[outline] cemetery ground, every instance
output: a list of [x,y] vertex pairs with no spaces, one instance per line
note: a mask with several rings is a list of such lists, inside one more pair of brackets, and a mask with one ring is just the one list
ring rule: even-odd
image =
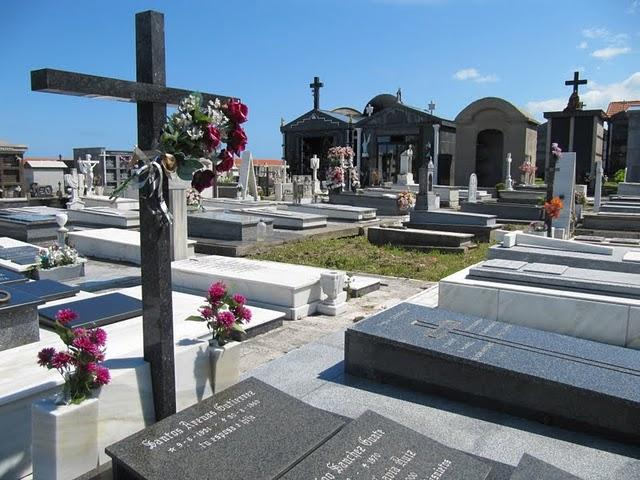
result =
[[366,236],[358,236],[333,239],[309,239],[275,247],[266,252],[253,255],[254,259],[266,260],[312,266],[393,277],[401,277],[432,282],[436,282],[453,273],[485,259],[489,245],[488,243],[480,243],[477,248],[461,253],[433,251],[428,252],[401,248],[390,245],[378,246],[369,243]]

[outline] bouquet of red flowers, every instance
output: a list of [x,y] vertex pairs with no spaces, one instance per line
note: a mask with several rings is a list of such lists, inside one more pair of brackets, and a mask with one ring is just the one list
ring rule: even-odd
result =
[[42,349],[38,354],[38,364],[48,369],[56,369],[63,376],[65,383],[63,389],[61,403],[67,404],[71,403],[77,404],[88,398],[93,390],[110,382],[110,374],[108,369],[102,365],[107,337],[106,332],[100,328],[85,329],[81,327],[70,328],[66,325],[78,318],[77,313],[69,309],[64,309],[57,312],[56,317],[55,330],[65,345],[67,350],[57,351],[52,347]]

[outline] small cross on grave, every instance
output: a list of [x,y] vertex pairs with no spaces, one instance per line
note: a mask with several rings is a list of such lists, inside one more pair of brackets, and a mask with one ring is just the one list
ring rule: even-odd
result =
[[414,325],[425,328],[428,330],[425,335],[430,338],[434,338],[438,339],[450,333],[455,330],[459,329],[462,325],[461,321],[452,320],[448,320],[440,321],[438,325],[435,325],[429,322],[426,322],[422,320],[417,320],[413,322],[413,326]]
[[[32,90],[51,93],[118,100],[137,104],[138,147],[142,150],[152,150],[157,148],[161,130],[166,121],[166,105],[177,105],[181,99],[189,95],[191,91],[166,87],[164,27],[164,14],[153,11],[137,13],[135,18],[136,32],[136,82],[49,69],[31,71]],[[160,420],[173,414],[176,410],[172,298],[171,281],[171,257],[170,228],[157,220],[148,207],[147,200],[140,196],[140,220],[143,320],[144,358],[150,363],[156,419]],[[204,103],[217,98],[222,102],[228,101],[229,97],[202,93]],[[166,177],[162,190],[165,198],[169,198],[169,186]]]
[[569,80],[565,81],[565,85],[569,86],[573,86],[573,93],[577,94],[579,93],[578,91],[579,85],[586,85],[588,80],[584,79],[579,79],[579,72],[575,70],[573,80]]
[[320,90],[324,85],[320,80],[318,76],[314,77],[314,82],[309,85],[313,90],[314,102],[314,110],[319,110]]

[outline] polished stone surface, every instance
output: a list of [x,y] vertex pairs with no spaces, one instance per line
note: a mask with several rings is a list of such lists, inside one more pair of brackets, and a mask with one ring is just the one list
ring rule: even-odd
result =
[[409,303],[402,303],[359,323],[347,330],[345,342],[345,368],[348,373],[424,391],[441,393],[497,409],[525,415],[574,428],[603,433],[637,443],[640,434],[640,352],[480,318],[440,309],[433,309]]
[[80,327],[90,328],[96,326],[102,326],[140,316],[142,313],[142,301],[117,292],[94,297],[62,303],[52,307],[40,308],[39,313],[42,325],[53,326],[55,323],[55,318],[57,311],[64,308],[73,310],[78,314],[78,318],[68,323],[67,326],[71,328]]
[[0,268],[0,285],[7,285],[26,282],[27,278],[23,275],[5,268]]
[[47,302],[63,298],[72,297],[76,295],[79,291],[78,287],[69,285],[52,280],[36,280],[18,284],[14,286],[22,291],[39,298],[44,302]]
[[27,344],[39,341],[39,335],[37,305],[44,303],[40,298],[36,296],[17,288],[20,284],[2,285],[0,289],[3,293],[8,293],[11,297],[8,302],[0,303],[0,351],[9,350]]
[[[248,379],[216,395],[159,422],[107,448],[107,452],[112,458],[115,473],[131,475],[123,478],[165,479],[170,478],[207,478],[212,480],[233,478],[252,479],[277,478],[330,437],[344,425],[344,421],[335,415],[312,407],[256,379]],[[295,436],[290,430],[295,424]]]
[[547,480],[579,480],[581,479],[530,455],[524,454],[512,475],[510,480],[536,480],[540,479]]
[[344,428],[286,474],[282,480],[334,478],[344,478],[366,480],[389,478],[417,479],[440,478],[454,480],[487,480],[491,467],[487,464],[435,441],[372,411],[368,411],[347,424]]
[[273,232],[274,220],[271,218],[228,213],[206,212],[192,213],[188,215],[187,220],[189,236],[201,238],[206,238],[226,240],[257,240],[257,226],[261,219],[266,225],[267,237],[271,236]]

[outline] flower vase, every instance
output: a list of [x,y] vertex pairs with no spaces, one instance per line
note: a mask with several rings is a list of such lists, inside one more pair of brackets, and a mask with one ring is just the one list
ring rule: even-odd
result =
[[343,313],[346,309],[346,303],[347,295],[344,291],[345,277],[345,272],[330,271],[321,274],[320,279],[320,285],[326,297],[322,302],[318,304],[317,308],[320,313],[331,316],[335,316]]
[[212,392],[215,394],[239,382],[239,366],[241,350],[241,343],[234,341],[226,343],[224,346],[219,346],[216,340],[212,340],[209,345],[210,379]]
[[98,448],[98,424],[99,404],[97,398],[90,398],[79,404],[58,405],[53,397],[32,402],[32,451],[33,479],[61,480],[75,478],[97,468],[99,455]]

